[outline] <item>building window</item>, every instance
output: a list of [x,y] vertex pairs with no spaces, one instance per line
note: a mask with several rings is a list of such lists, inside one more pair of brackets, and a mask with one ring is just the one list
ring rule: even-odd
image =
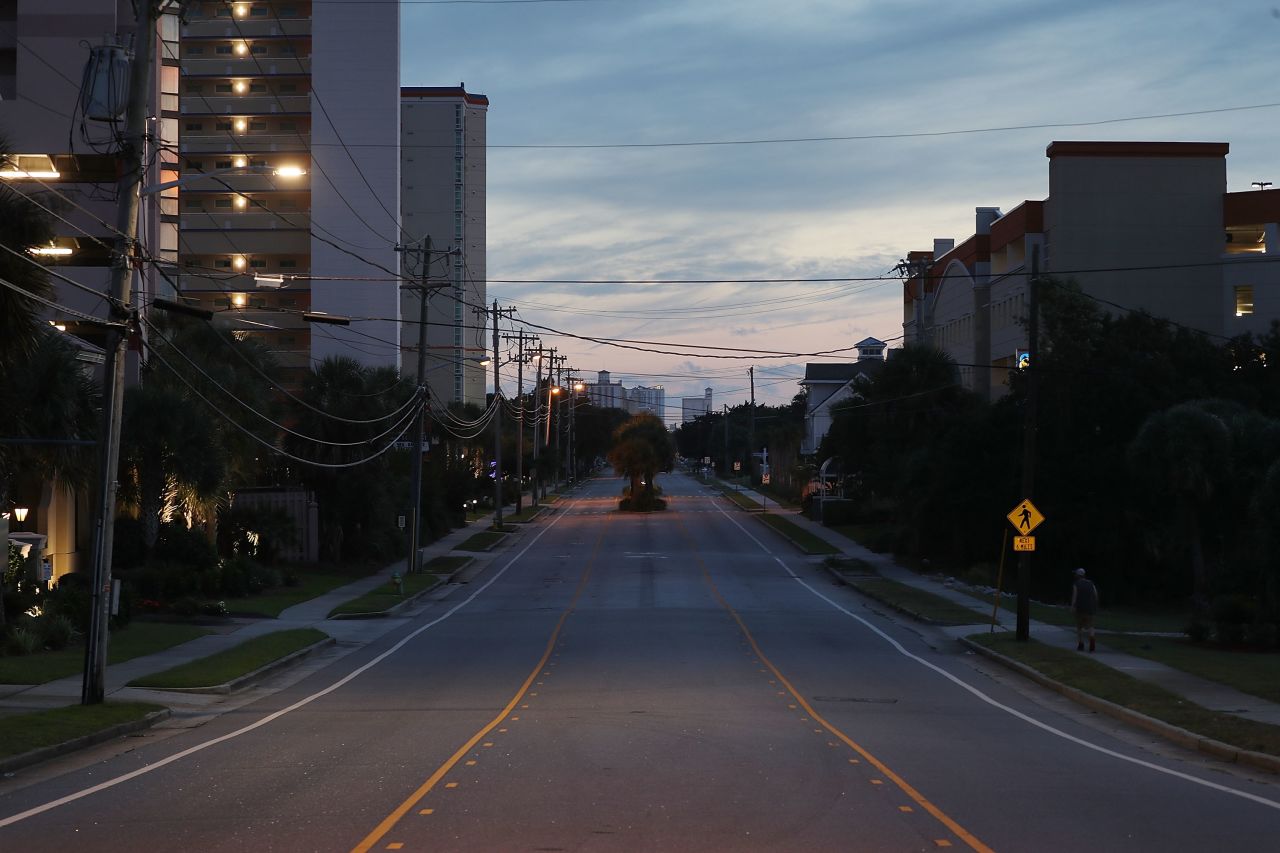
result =
[[267,46],[263,45],[254,45],[251,50],[252,54],[257,55],[264,55],[268,54],[269,50]]
[[215,260],[215,267],[223,269],[227,269],[231,268],[232,264],[231,260],[228,258],[220,258]]
[[220,208],[228,208],[232,207],[232,203],[231,199],[227,198],[216,198],[215,201],[215,207]]
[[187,56],[203,55],[205,51],[203,46],[195,45],[188,45],[186,49]]
[[296,56],[296,48],[291,44],[280,47],[280,54],[283,56]]
[[229,169],[233,167],[233,162],[230,160],[220,160],[215,162],[215,169]]
[[279,85],[279,91],[282,93],[297,93],[297,83],[283,83]]
[[251,10],[250,15],[256,17],[266,17],[269,11],[266,7],[260,6],[254,6]]
[[204,126],[202,122],[187,122],[184,127],[185,131],[189,132],[198,131],[202,131]]
[[249,124],[249,129],[255,131],[263,131],[267,130],[267,123],[264,121],[251,121]]
[[297,122],[289,120],[291,121],[281,121],[278,126],[280,131],[288,131],[292,132],[297,130]]
[[230,55],[233,53],[233,49],[231,45],[217,45],[214,52],[218,55]]
[[203,92],[204,88],[203,84],[198,82],[187,82],[185,85],[185,92],[192,94],[198,94]]
[[231,83],[219,83],[215,85],[215,93],[231,93],[233,90]]
[[297,267],[297,261],[294,259],[282,259],[279,263],[279,267],[282,269],[293,269]]
[[1235,306],[1235,317],[1241,317],[1254,314],[1254,290],[1252,285],[1234,286]]
[[268,90],[264,83],[254,83],[250,85],[249,90],[252,93],[264,93]]
[[267,263],[265,259],[251,259],[249,266],[255,269],[264,269],[267,267]]
[[203,200],[196,198],[185,198],[184,206],[188,209],[203,209]]
[[230,131],[234,128],[231,122],[216,122],[216,130],[221,131]]

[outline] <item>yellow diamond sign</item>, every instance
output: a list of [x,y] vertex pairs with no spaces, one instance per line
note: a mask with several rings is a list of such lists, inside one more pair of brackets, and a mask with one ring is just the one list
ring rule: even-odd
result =
[[1025,499],[1006,516],[1009,521],[1022,536],[1027,536],[1039,526],[1045,519],[1044,517],[1029,499]]

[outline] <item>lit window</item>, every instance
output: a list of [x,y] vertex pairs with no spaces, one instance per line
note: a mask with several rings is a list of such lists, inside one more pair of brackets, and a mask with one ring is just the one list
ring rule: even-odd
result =
[[1254,314],[1254,294],[1252,285],[1234,286],[1235,306],[1235,317],[1241,317]]

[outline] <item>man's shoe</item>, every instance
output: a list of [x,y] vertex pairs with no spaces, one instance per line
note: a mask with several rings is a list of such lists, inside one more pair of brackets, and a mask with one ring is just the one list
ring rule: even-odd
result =
[[1079,642],[1077,646],[1077,651],[1082,651],[1084,650],[1084,646],[1083,642]]

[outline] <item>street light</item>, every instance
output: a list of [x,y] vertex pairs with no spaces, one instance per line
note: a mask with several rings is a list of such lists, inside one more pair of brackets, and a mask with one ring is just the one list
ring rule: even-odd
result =
[[266,175],[293,179],[307,175],[306,170],[296,165],[287,165],[275,167],[248,165],[243,158],[238,158],[233,166],[229,167],[194,173],[185,177],[141,188],[139,192],[142,196],[151,195],[169,189],[186,186],[195,179],[211,178],[231,174],[247,174]]

